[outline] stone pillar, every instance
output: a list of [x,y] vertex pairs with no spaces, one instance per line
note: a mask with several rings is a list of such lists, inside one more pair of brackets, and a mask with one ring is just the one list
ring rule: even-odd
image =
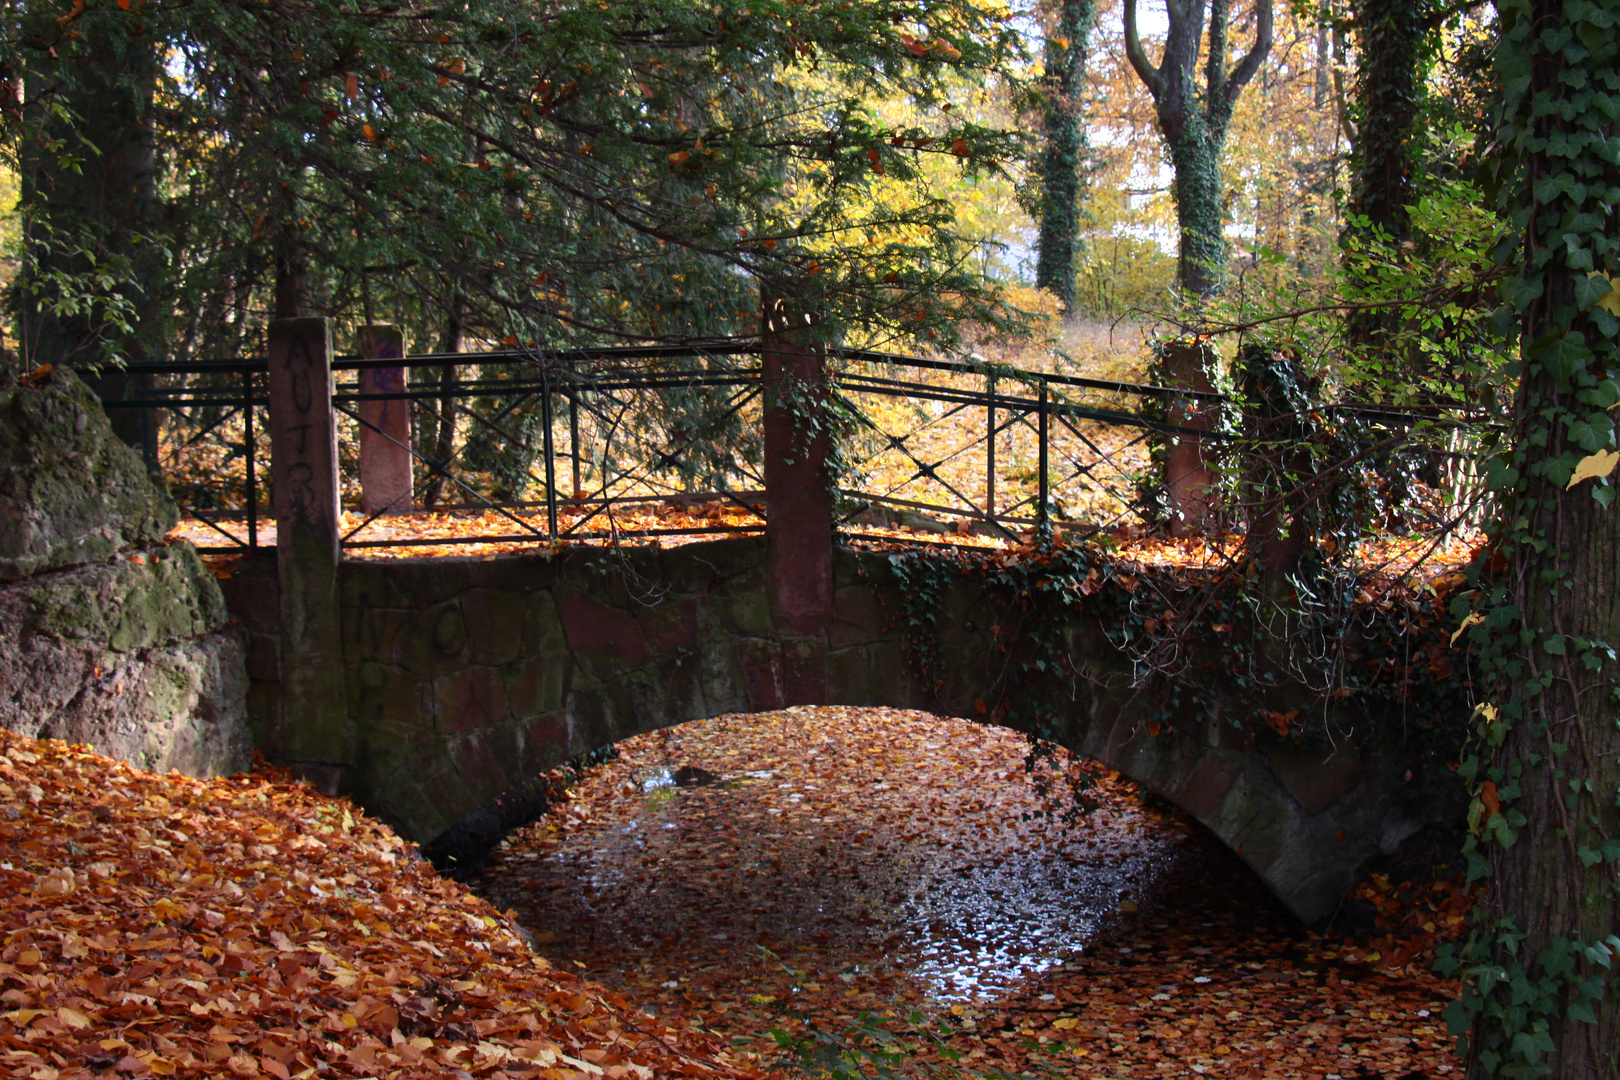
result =
[[[413,465],[411,455],[410,402],[403,398],[360,401],[360,472],[363,510],[366,514],[406,512],[412,508]],[[400,359],[403,355],[403,336],[398,329],[385,324],[360,327],[357,353],[364,359]],[[360,384],[361,394],[403,394],[406,389],[405,368],[398,366],[362,368]]]
[[769,589],[773,623],[782,640],[781,684],[786,705],[826,703],[826,630],[833,613],[833,499],[827,463],[831,448],[825,417],[827,382],[823,350],[808,344],[807,315],[787,301],[766,295],[762,357],[766,400],[764,427]]
[[[1206,456],[1205,440],[1197,434],[1172,435],[1166,461],[1166,479],[1172,536],[1200,535],[1216,524],[1220,508],[1215,476]],[[1209,370],[1217,361],[1212,348],[1205,342],[1178,340],[1165,342],[1163,346],[1165,385],[1201,393],[1214,393]],[[1171,401],[1166,417],[1167,423],[1199,431],[1210,431],[1213,427],[1219,405],[1206,399],[1177,397]]]
[[332,404],[331,341],[329,323],[321,317],[273,321],[269,332],[268,371],[273,497],[277,528],[282,705],[276,750],[283,763],[335,794],[349,770],[351,742],[343,674],[337,574],[340,554],[336,429]]

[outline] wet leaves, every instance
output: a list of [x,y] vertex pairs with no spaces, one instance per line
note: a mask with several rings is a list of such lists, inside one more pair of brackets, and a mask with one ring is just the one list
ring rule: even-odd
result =
[[542,1077],[548,1079],[758,1075],[710,1037],[672,1033],[614,996],[533,955],[509,920],[461,887],[438,877],[391,831],[353,809],[280,777],[262,775],[206,782],[142,772],[59,742],[26,740],[0,731],[0,1074],[36,1080],[105,1076],[278,1077]]
[[[740,1048],[769,1055],[771,1027],[797,1037],[851,1030],[867,1015],[895,1031],[910,1032],[913,1009],[949,1029],[941,1048],[916,1039],[925,1059],[941,1065],[948,1050],[969,1072],[1075,1076],[1170,1075],[1364,1077],[1444,1074],[1454,1069],[1439,1016],[1450,990],[1418,965],[1387,969],[1365,945],[1323,941],[1294,924],[1244,866],[1197,825],[1110,774],[1086,793],[1094,808],[1072,829],[1036,812],[1048,807],[1023,766],[1026,744],[1005,730],[886,709],[803,708],[752,717],[730,716],[628,741],[548,818],[513,837],[477,887],[535,931],[541,947],[559,966],[581,964],[679,1029],[715,1032]],[[684,765],[720,775],[718,783],[680,790],[667,781]]]

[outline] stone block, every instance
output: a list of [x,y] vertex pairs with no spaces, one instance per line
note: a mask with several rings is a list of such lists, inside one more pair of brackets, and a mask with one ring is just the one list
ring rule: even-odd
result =
[[662,551],[661,556],[662,580],[677,592],[688,593],[714,592],[718,595],[728,595],[735,579],[753,577],[762,582],[766,558],[766,543],[761,537],[729,537],[722,539],[684,545]]
[[571,650],[580,664],[602,665],[604,671],[639,667],[650,661],[652,655],[640,626],[635,619],[624,611],[606,606],[590,595],[573,589],[560,588],[556,600],[558,611]]
[[279,632],[279,590],[274,552],[262,551],[258,554],[241,557],[232,563],[228,576],[217,581],[229,615],[245,630],[255,633],[275,635]]
[[1360,758],[1355,747],[1346,741],[1335,748],[1317,748],[1281,744],[1271,747],[1266,756],[1273,774],[1307,814],[1316,814],[1353,790],[1361,777],[1362,770]]
[[907,664],[903,648],[897,641],[882,641],[872,645],[869,652],[870,660],[869,687],[875,703],[897,707],[927,708],[926,696],[917,692],[915,681],[907,671]]
[[731,639],[715,636],[700,643],[697,659],[697,689],[700,695],[702,713],[706,716],[714,716],[729,712],[745,711],[748,707],[746,680],[739,649]]
[[872,643],[888,636],[885,631],[891,619],[874,591],[863,582],[837,589],[834,595],[833,617],[827,632],[829,647],[839,649]]
[[526,719],[523,729],[528,742],[529,753],[533,760],[532,772],[538,773],[559,765],[569,756],[565,751],[569,744],[569,726],[566,716],[560,712],[550,712]]
[[0,391],[0,583],[50,570],[106,560],[125,548],[156,545],[179,518],[174,502],[150,482],[140,456],[115,436],[106,415],[90,389],[71,371],[58,367],[36,387],[18,385]]
[[827,643],[825,638],[820,636],[785,637],[780,641],[782,698],[785,705],[821,705],[827,702]]
[[1166,775],[1155,787],[1200,820],[1208,823],[1214,818],[1243,771],[1243,759],[1235,753],[1223,751],[1208,751],[1202,754],[1189,755],[1177,762],[1185,771],[1180,776]]
[[468,560],[464,562],[469,587],[511,592],[519,594],[533,594],[552,588],[558,579],[558,560],[552,553],[542,551],[491,559]]
[[[421,608],[450,601],[478,584],[482,564],[480,560],[447,556],[443,557],[378,561],[374,563],[346,563],[344,569],[345,579],[352,578],[356,588],[368,585],[379,589],[378,606]],[[393,590],[400,599],[390,599],[381,593],[382,589]]]
[[281,677],[278,639],[274,635],[250,632],[239,634],[244,643],[246,651],[246,671],[250,680],[279,682]]
[[701,602],[697,597],[669,597],[658,604],[637,609],[636,617],[641,626],[643,637],[652,653],[658,657],[672,657],[694,651],[698,639]]
[[362,721],[379,722],[384,720],[417,721],[423,714],[427,705],[424,695],[425,682],[391,666],[373,662],[349,664],[346,669],[346,683],[349,716],[358,723]]
[[474,664],[501,665],[516,661],[521,654],[528,611],[527,596],[511,590],[480,587],[468,591],[461,599],[470,657]]
[[511,718],[512,712],[506,696],[506,684],[500,669],[483,666],[471,666],[437,678],[432,683],[430,708],[435,730],[442,736],[451,737],[502,723]]
[[68,571],[36,576],[5,591],[23,605],[17,615],[23,626],[55,637],[104,643],[115,652],[129,652],[213,633],[225,624],[228,614],[217,583],[188,543],[181,542],[170,546],[122,554],[113,560]]
[[418,678],[432,679],[458,669],[470,662],[467,630],[463,611],[459,602],[449,600],[417,611],[394,631],[391,661]]
[[786,702],[779,644],[771,640],[759,638],[746,638],[739,641],[738,648],[749,711],[763,711],[783,708]]
[[417,614],[411,610],[349,605],[343,609],[342,618],[344,626],[343,659],[349,664],[369,662],[393,663],[398,653],[402,635],[410,633]]
[[554,652],[523,658],[502,668],[507,699],[512,717],[519,719],[558,712],[564,708],[568,700],[573,664],[567,653]]
[[344,561],[340,568],[340,598],[344,607],[412,609],[432,603],[425,591],[413,588],[424,576],[418,560],[391,559],[374,561]]
[[853,646],[829,651],[827,658],[827,699],[829,704],[840,705],[867,705],[877,703],[870,687],[870,662],[869,647]]
[[556,603],[550,593],[545,592],[523,593],[526,598],[525,617],[522,634],[522,655],[526,657],[567,652],[568,641]]
[[765,585],[763,573],[741,576],[716,589],[710,607],[718,624],[727,634],[751,637],[767,636],[773,632],[771,604]]
[[240,771],[249,765],[248,689],[240,641],[233,635],[219,633],[143,649],[137,654],[113,652],[101,642],[57,639],[40,633],[8,640],[9,628],[0,631],[0,724],[22,735],[89,744],[101,753],[153,771],[179,770],[190,776],[211,776]]

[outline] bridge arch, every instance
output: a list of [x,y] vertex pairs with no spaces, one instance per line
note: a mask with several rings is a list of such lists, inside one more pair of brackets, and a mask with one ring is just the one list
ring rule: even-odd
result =
[[[312,711],[318,722],[343,726],[318,741],[339,751],[324,760],[290,760],[284,749],[310,742],[287,728],[298,720],[280,676],[275,565],[253,560],[222,584],[248,639],[255,743],[333,792],[347,792],[413,840],[464,853],[492,843],[535,805],[537,776],[571,758],[633,735],[726,713],[764,711],[796,704],[885,706],[972,717],[1002,661],[987,593],[965,577],[938,596],[939,675],[923,678],[908,661],[900,583],[885,555],[836,550],[830,613],[813,632],[785,632],[771,602],[769,549],[764,539],[729,539],[663,549],[568,548],[554,556],[345,561],[339,571],[344,709]],[[1337,748],[1313,749],[1278,740],[1268,744],[1225,721],[1217,693],[1159,724],[1155,705],[1129,691],[1129,666],[1095,620],[1079,619],[1064,636],[1077,671],[1054,741],[1121,772],[1196,817],[1250,865],[1290,909],[1311,925],[1328,920],[1365,863],[1458,812],[1419,795],[1408,762],[1378,716],[1361,716]]]

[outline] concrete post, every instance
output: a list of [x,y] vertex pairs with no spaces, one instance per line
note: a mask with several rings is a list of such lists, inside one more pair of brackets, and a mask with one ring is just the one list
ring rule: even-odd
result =
[[[360,472],[363,510],[366,514],[407,512],[412,508],[413,465],[410,450],[410,402],[404,398],[360,402]],[[403,356],[403,336],[397,328],[387,325],[370,325],[359,329],[357,352],[364,359],[397,359]],[[403,394],[406,389],[405,369],[399,366],[362,368],[360,384],[362,394]]]
[[350,769],[352,739],[347,714],[338,590],[338,571],[340,552],[336,431],[332,404],[331,341],[329,323],[321,317],[273,321],[269,332],[268,373],[274,510],[276,514],[282,696],[278,750],[281,761],[330,792],[337,793]]
[[764,425],[768,558],[771,609],[777,632],[784,637],[780,683],[785,705],[826,703],[826,630],[833,613],[833,499],[827,462],[831,451],[825,412],[827,385],[824,352],[807,343],[808,316],[786,299],[765,294],[762,359],[766,400]]

